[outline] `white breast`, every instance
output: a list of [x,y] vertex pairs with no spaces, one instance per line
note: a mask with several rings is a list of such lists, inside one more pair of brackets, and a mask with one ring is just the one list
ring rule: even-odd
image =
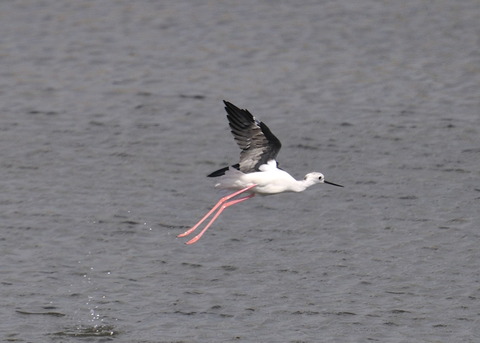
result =
[[269,170],[247,174],[244,174],[242,178],[246,183],[249,183],[245,187],[251,184],[258,184],[253,190],[257,193],[266,195],[290,191],[297,191],[295,185],[296,187],[297,182],[291,175],[284,171],[276,168]]

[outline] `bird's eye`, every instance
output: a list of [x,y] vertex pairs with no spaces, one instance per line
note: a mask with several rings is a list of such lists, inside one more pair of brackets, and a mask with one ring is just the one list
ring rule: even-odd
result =
[[319,180],[322,180],[324,178],[321,176],[320,175]]

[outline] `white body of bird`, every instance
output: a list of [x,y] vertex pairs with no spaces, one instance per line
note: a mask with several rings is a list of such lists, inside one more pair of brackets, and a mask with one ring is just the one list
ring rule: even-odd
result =
[[313,172],[306,175],[304,180],[297,180],[284,170],[277,168],[277,161],[271,160],[266,164],[261,165],[258,172],[244,173],[234,168],[230,167],[215,185],[217,189],[224,189],[239,190],[255,184],[257,186],[249,190],[249,192],[261,195],[271,195],[286,192],[301,192],[313,185],[324,182],[324,178],[323,174],[317,172]]

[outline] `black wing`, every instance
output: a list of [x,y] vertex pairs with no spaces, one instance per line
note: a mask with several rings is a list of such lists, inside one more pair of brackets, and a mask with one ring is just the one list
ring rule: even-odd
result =
[[235,140],[242,151],[240,155],[239,170],[246,173],[257,171],[260,166],[266,163],[271,159],[275,159],[281,147],[281,143],[264,123],[258,121],[247,109],[240,109],[231,103],[224,101],[230,128]]

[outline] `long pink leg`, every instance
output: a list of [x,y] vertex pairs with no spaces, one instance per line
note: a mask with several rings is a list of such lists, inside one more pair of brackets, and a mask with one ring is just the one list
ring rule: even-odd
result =
[[226,208],[235,204],[242,202],[251,198],[255,196],[255,193],[250,194],[250,195],[243,197],[239,199],[232,200],[223,204],[218,211],[213,217],[210,221],[200,233],[190,240],[185,243],[186,244],[192,244],[198,241],[212,224]]
[[226,196],[220,199],[217,203],[200,221],[196,223],[193,227],[181,234],[177,235],[177,237],[183,237],[187,236],[197,229],[216,209],[226,201],[238,195],[247,191],[256,186],[257,185],[252,185],[245,188]]

